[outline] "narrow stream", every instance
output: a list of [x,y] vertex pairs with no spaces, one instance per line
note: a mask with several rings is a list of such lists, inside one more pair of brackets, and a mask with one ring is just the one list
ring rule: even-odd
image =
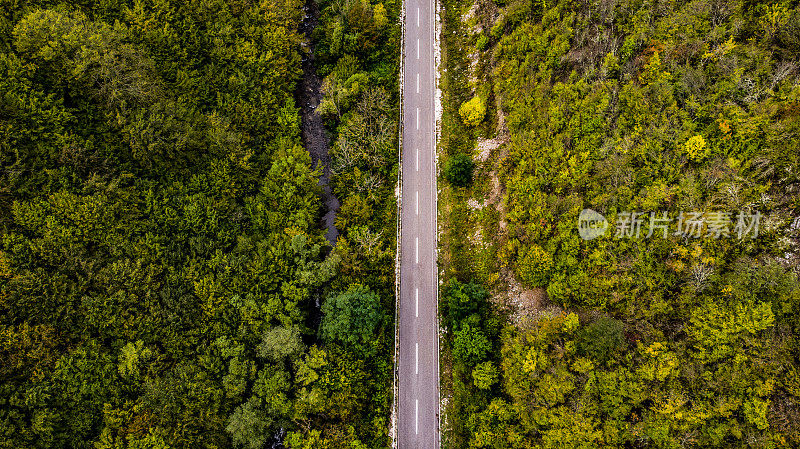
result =
[[[314,47],[311,38],[311,34],[318,23],[319,11],[314,0],[307,0],[304,8],[305,16],[300,26],[300,32],[304,34],[310,50],[309,54],[303,56],[302,67],[303,74],[295,95],[296,102],[300,106],[302,137],[303,144],[310,154],[312,159],[312,167],[322,163],[323,170],[318,183],[321,187],[324,212],[321,223],[326,229],[326,238],[333,247],[340,233],[335,226],[335,218],[340,206],[340,202],[334,195],[329,185],[330,177],[329,135],[325,129],[321,117],[315,112],[322,99],[321,82],[316,73],[314,62]],[[265,446],[271,449],[284,449],[283,441],[286,435],[286,430],[282,428],[277,431]],[[316,291],[316,306],[312,311],[310,319],[318,324],[320,317],[319,307],[321,299]]]
[[330,175],[329,136],[316,109],[322,100],[321,81],[316,73],[314,62],[314,47],[311,38],[311,34],[318,22],[319,10],[314,0],[307,0],[304,9],[306,14],[299,30],[305,35],[310,49],[309,55],[305,56],[302,63],[303,75],[298,87],[297,100],[301,110],[301,117],[302,137],[304,145],[311,155],[313,165],[322,164],[323,172],[319,180],[319,184],[322,188],[322,197],[324,212],[322,223],[326,229],[326,238],[333,247],[340,233],[334,225],[336,214],[340,208],[340,203],[331,190],[329,183]]

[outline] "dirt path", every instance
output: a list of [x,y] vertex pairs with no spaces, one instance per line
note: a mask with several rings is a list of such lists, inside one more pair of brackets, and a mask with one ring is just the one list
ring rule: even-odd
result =
[[307,0],[304,8],[306,16],[301,25],[300,30],[306,37],[306,41],[310,47],[310,52],[304,59],[302,63],[303,76],[298,86],[296,97],[301,109],[301,123],[303,144],[311,155],[313,165],[322,164],[323,172],[319,180],[319,184],[322,188],[322,199],[325,211],[321,221],[326,229],[326,238],[333,246],[340,233],[335,226],[335,218],[340,206],[339,200],[334,196],[329,185],[330,177],[330,164],[329,147],[330,139],[325,129],[320,115],[316,113],[316,109],[322,99],[321,82],[316,73],[314,61],[314,48],[311,42],[311,34],[318,22],[319,12],[316,3],[312,0]]

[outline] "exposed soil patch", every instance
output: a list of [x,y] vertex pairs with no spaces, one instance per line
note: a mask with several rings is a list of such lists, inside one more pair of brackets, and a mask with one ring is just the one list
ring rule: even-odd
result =
[[536,317],[543,308],[547,301],[547,294],[544,288],[527,289],[514,279],[513,273],[507,269],[502,269],[502,274],[503,284],[507,286],[507,290],[499,294],[494,301],[499,302],[510,312],[509,317],[514,324],[519,327],[523,327]]
[[485,139],[479,137],[477,141],[477,157],[478,161],[482,162],[486,162],[493,151],[500,147],[502,145],[507,142],[507,139],[502,139],[498,138],[492,139]]
[[308,54],[304,56],[302,64],[303,75],[296,94],[296,98],[301,110],[302,139],[305,148],[309,151],[314,167],[321,163],[323,170],[318,183],[322,188],[322,198],[324,209],[322,223],[326,229],[326,238],[333,247],[338,237],[339,232],[334,223],[340,204],[339,200],[335,197],[330,187],[330,161],[329,150],[330,138],[316,109],[322,100],[321,81],[317,75],[314,60],[314,47],[311,38],[311,34],[318,23],[319,11],[316,3],[312,0],[307,0],[304,9],[306,15],[300,27],[300,31],[306,36],[306,41],[309,46]]

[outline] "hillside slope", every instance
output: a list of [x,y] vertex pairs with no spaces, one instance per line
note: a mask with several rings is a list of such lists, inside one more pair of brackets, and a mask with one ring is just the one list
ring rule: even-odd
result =
[[[604,1],[600,2],[446,2],[447,99],[442,150],[449,161],[464,153],[474,159],[474,179],[468,187],[451,186],[444,210],[449,225],[444,245],[450,275],[464,282],[477,280],[493,295],[486,301],[479,288],[449,283],[442,296],[451,366],[451,404],[448,413],[450,447],[782,447],[800,444],[800,364],[797,360],[800,300],[797,267],[800,148],[800,17],[797,2],[711,2]],[[595,210],[610,220],[604,236],[591,240],[582,239],[577,224],[583,209]],[[758,231],[748,227],[758,215]]]

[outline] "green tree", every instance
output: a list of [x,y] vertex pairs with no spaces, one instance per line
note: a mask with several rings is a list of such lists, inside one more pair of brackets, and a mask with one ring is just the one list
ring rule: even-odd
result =
[[268,439],[271,437],[270,432],[271,421],[266,413],[259,406],[259,400],[255,398],[251,398],[250,400],[236,408],[234,412],[229,418],[226,430],[230,433],[232,441],[237,445],[249,449],[259,449],[263,447]]
[[364,348],[375,338],[375,334],[384,316],[381,309],[379,296],[364,285],[356,284],[349,287],[346,291],[333,294],[326,299],[321,308],[323,315],[320,331],[322,338],[328,341],[338,341],[350,346]]
[[491,351],[491,343],[482,330],[478,327],[466,324],[454,333],[453,346],[453,355],[459,363],[463,363],[469,366],[475,366],[486,359],[487,354]]
[[451,157],[446,161],[443,172],[445,178],[453,185],[459,187],[464,187],[469,186],[472,182],[474,163],[468,155],[462,154],[458,154]]
[[578,331],[579,343],[579,348],[582,354],[586,354],[601,362],[605,362],[611,359],[614,354],[624,348],[624,327],[623,323],[613,318],[606,316],[601,316],[594,321],[583,327]]
[[257,349],[259,356],[277,361],[287,358],[292,361],[305,351],[305,346],[302,342],[300,332],[298,326],[277,326],[265,332],[261,342]]
[[530,287],[542,287],[546,286],[549,280],[553,264],[552,256],[539,246],[534,244],[521,250],[516,270],[523,283]]
[[498,380],[498,371],[492,361],[487,361],[477,365],[473,370],[472,373],[474,384],[477,388],[484,390],[490,389]]

